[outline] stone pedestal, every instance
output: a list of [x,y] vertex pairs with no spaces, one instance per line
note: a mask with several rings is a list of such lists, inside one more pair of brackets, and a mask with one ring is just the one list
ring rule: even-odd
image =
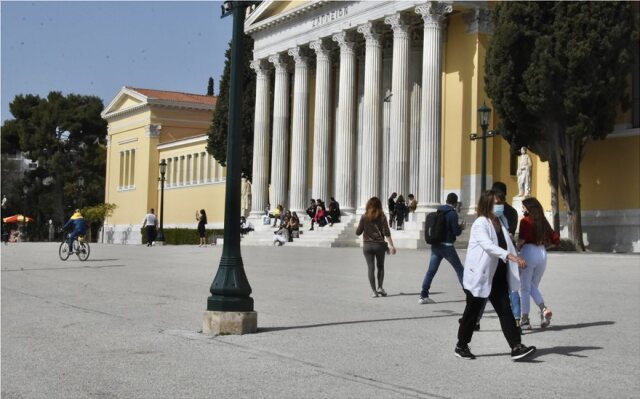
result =
[[[518,221],[523,217],[524,217],[522,210],[522,202],[526,197],[517,196],[513,196],[511,203],[511,206],[517,211],[518,215]],[[519,221],[518,223],[518,229],[519,227]]]
[[203,334],[212,335],[228,334],[239,335],[253,333],[257,333],[257,312],[234,312],[212,311],[205,311],[203,318]]

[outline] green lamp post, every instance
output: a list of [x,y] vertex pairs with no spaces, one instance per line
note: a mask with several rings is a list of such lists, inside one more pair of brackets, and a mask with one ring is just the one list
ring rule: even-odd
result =
[[483,132],[482,136],[479,136],[475,133],[470,134],[470,139],[473,141],[478,139],[482,140],[481,177],[481,192],[484,192],[486,189],[487,162],[486,157],[486,140],[495,136],[496,132],[492,130],[493,131],[487,131],[489,124],[491,109],[483,102],[482,106],[478,108],[478,114],[480,122],[480,126]]
[[243,46],[243,32],[246,8],[256,2],[244,1],[226,1],[222,7],[222,17],[233,15],[233,29],[231,51],[231,63],[229,109],[229,128],[227,138],[227,171],[226,182],[223,250],[218,269],[210,288],[211,295],[208,299],[207,310],[214,312],[253,312],[254,306],[253,300],[250,296],[252,290],[245,273],[240,248],[240,225],[239,221],[241,189],[241,148],[242,138],[241,113]]

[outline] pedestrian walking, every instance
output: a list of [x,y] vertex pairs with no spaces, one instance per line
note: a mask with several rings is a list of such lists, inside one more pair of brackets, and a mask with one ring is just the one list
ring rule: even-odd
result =
[[521,360],[535,352],[536,348],[532,346],[528,347],[522,344],[520,330],[517,326],[510,307],[509,290],[519,286],[519,268],[526,268],[526,260],[516,255],[516,249],[508,238],[508,231],[499,222],[493,211],[495,200],[495,192],[489,190],[482,193],[478,202],[477,209],[478,218],[472,225],[465,263],[463,281],[463,286],[466,297],[466,306],[459,325],[455,350],[455,356],[465,359],[475,359],[468,345],[471,341],[477,319],[488,297],[491,302],[499,318],[502,331],[511,349],[511,360]]
[[[356,231],[357,236],[362,235],[364,243],[363,248],[363,252],[368,268],[368,276],[373,298],[380,296],[386,296],[387,294],[383,287],[384,277],[384,266],[386,253],[393,255],[396,251],[392,240],[388,222],[382,208],[382,204],[379,198],[373,197],[368,200],[365,213],[361,218]],[[376,279],[374,273],[377,267],[377,289],[376,286]]]
[[520,250],[520,255],[527,261],[527,268],[520,271],[521,287],[521,301],[522,315],[520,327],[524,330],[531,330],[531,325],[529,317],[531,297],[540,309],[541,327],[546,328],[551,323],[552,311],[545,304],[539,285],[547,266],[547,254],[546,247],[552,245],[559,245],[559,236],[551,227],[544,214],[543,208],[537,199],[532,196],[523,200],[522,205],[524,217],[520,220],[519,235],[517,246]]
[[147,243],[147,247],[150,247],[155,239],[156,235],[156,231],[157,219],[153,208],[151,208],[148,214],[145,215],[142,226],[143,229],[146,229]]
[[447,260],[453,268],[462,287],[462,282],[464,269],[454,245],[457,236],[461,234],[464,228],[464,224],[459,223],[456,208],[458,200],[458,196],[454,193],[449,193],[446,200],[446,204],[437,209],[443,213],[446,222],[445,227],[444,236],[441,242],[436,244],[431,244],[431,254],[428,269],[424,277],[420,296],[418,304],[431,304],[436,302],[428,296],[430,287],[435,276],[443,259]]

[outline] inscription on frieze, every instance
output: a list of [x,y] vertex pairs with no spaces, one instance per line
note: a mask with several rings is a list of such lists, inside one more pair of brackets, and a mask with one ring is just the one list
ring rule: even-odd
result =
[[313,28],[321,26],[336,20],[348,16],[348,7],[344,6],[335,10],[329,11],[319,15],[311,19],[311,27]]

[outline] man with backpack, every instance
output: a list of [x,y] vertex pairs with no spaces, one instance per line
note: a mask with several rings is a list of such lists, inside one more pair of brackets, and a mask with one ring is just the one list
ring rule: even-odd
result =
[[464,268],[454,247],[454,243],[456,239],[462,232],[464,225],[459,223],[456,208],[458,197],[455,193],[449,193],[446,200],[446,204],[438,208],[437,212],[427,215],[426,229],[425,234],[427,243],[431,244],[431,255],[428,270],[424,278],[420,295],[419,304],[429,304],[436,303],[429,296],[429,289],[441,263],[442,259],[446,259],[453,267],[462,287],[462,281]]

